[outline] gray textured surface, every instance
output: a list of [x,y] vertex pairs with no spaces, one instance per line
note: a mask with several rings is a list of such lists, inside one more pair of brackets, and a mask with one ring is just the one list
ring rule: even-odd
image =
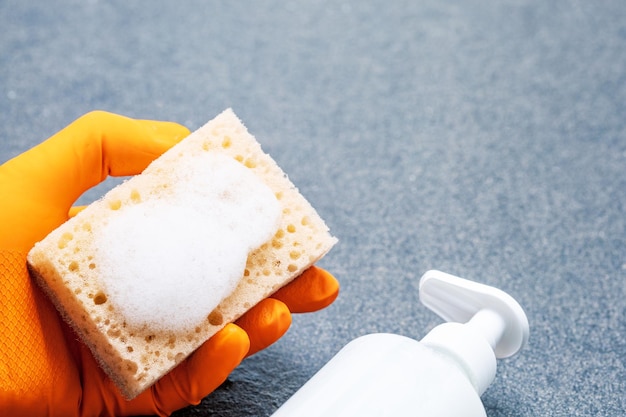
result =
[[[196,407],[179,412],[178,416],[261,416],[270,414],[347,342],[368,332],[387,331],[419,338],[439,320],[417,302],[417,280],[426,269],[435,268],[497,286],[513,295],[526,308],[531,326],[530,344],[519,356],[500,363],[496,383],[482,396],[490,416],[617,416],[626,414],[626,7],[623,1],[417,1],[165,2],[80,1],[26,2],[0,0],[0,163],[34,145],[90,109],[103,109],[136,117],[175,120],[195,129],[225,108],[232,107],[313,204],[342,241],[321,264],[342,281],[342,293],[334,305],[319,314],[297,316],[290,332],[274,346],[244,362],[221,388]],[[82,201],[89,201],[104,191],[99,187]]]

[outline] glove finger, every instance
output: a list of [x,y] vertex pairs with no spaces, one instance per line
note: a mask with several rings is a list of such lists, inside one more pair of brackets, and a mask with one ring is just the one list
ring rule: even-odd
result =
[[[200,347],[193,354],[155,384],[151,389],[154,402],[160,412],[166,414],[193,404],[199,404],[201,400],[221,385],[232,371],[240,364],[248,351],[250,344],[247,333],[234,324],[228,324]],[[137,414],[151,410],[131,410]]]
[[267,298],[257,304],[236,321],[237,325],[247,332],[250,342],[250,347],[247,356],[250,356],[257,352],[266,348],[282,337],[291,325],[291,315],[287,306],[281,301],[271,298]]
[[338,296],[340,286],[336,278],[322,268],[312,266],[306,270],[296,279],[272,295],[272,298],[280,300],[288,306],[289,310],[293,313],[302,313],[313,312],[324,308],[331,304]]
[[42,191],[49,190],[44,196],[57,199],[68,207],[85,191],[103,181],[108,175],[119,176],[139,174],[153,160],[189,133],[187,129],[175,123],[133,119],[110,113],[97,111],[86,114],[41,144],[22,155],[25,158],[32,159],[32,163],[23,162],[23,170],[27,171],[26,180],[30,182],[29,186]]
[[141,172],[149,163],[187,135],[189,131],[184,127],[174,123],[132,119],[109,113],[97,111],[83,116],[44,142],[0,166],[0,194],[7,197],[3,202],[3,210],[0,219],[11,223],[11,229],[0,237],[0,245],[4,238],[9,239],[14,246],[28,248],[36,241],[67,219],[68,212],[73,202],[88,189],[101,182],[109,175],[133,175]]

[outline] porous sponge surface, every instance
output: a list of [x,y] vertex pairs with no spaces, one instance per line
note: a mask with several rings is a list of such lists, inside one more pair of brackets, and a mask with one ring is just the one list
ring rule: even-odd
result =
[[[170,370],[227,323],[235,320],[258,302],[290,281],[328,252],[336,242],[322,219],[272,159],[262,149],[231,110],[227,110],[193,133],[153,162],[143,173],[118,186],[37,243],[28,256],[29,265],[43,288],[128,399],[133,398]],[[183,188],[174,184],[192,172],[189,165],[193,159],[203,160],[202,167],[223,162],[208,156],[218,154],[252,173],[271,191],[271,198],[262,191],[256,190],[263,196],[252,195],[241,216],[265,210],[270,224],[271,200],[279,205],[279,221],[271,227],[254,225],[260,232],[254,237],[246,238],[248,249],[267,237],[258,248],[250,251],[235,289],[211,311],[196,312],[198,304],[188,311],[177,302],[163,301],[166,307],[152,305],[161,317],[157,320],[146,318],[155,311],[143,308],[134,302],[152,290],[175,298],[185,274],[203,267],[204,250],[197,245],[199,235],[241,228],[250,233],[251,225],[243,219],[235,225],[206,223],[193,218],[204,208],[190,208],[183,204],[170,204],[170,208],[144,212],[139,207],[155,198],[173,200],[174,195],[187,200],[206,191],[196,178]],[[115,271],[132,264],[127,252],[138,251],[137,259],[149,260],[145,265],[137,264],[130,270],[144,268],[150,272],[139,286],[123,277],[118,281],[101,277],[100,268]],[[244,198],[244,192],[233,195],[216,185],[212,197],[222,199],[220,212],[231,210],[230,199]],[[189,285],[185,291],[198,291],[191,296],[181,297],[187,303],[199,303],[198,298],[211,297],[205,290]],[[169,272],[176,272],[176,283],[155,284],[159,291],[152,289],[149,280],[159,276],[166,281]],[[182,325],[177,317],[166,317],[172,305],[177,305],[187,318]],[[137,236],[135,220],[160,230],[151,234],[142,229],[143,236]],[[158,264],[164,258],[173,260],[181,269]],[[226,238],[223,233],[217,240],[226,248]],[[199,316],[202,320],[196,327],[189,328]],[[122,213],[129,215],[125,221],[116,218]],[[220,183],[213,172],[203,172]],[[213,198],[198,198],[206,204]],[[140,249],[136,239],[140,239],[145,247]],[[230,167],[224,171],[230,177]],[[202,307],[213,305],[213,300]]]

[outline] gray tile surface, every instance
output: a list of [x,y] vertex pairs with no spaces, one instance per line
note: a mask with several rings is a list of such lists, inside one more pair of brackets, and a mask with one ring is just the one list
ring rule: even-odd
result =
[[[341,279],[342,293],[334,305],[320,313],[297,316],[289,333],[271,348],[245,361],[221,388],[196,407],[180,411],[176,416],[268,416],[349,340],[370,332],[394,332],[420,339],[439,320],[417,302],[417,281],[425,270],[435,268],[493,285],[511,293],[527,310],[531,327],[530,344],[518,357],[500,362],[495,384],[482,396],[489,416],[620,416],[626,414],[626,7],[623,1],[363,1],[217,2],[195,1],[84,1],[27,2],[0,0],[0,163],[20,153],[92,109],[103,109],[135,117],[180,121],[193,130],[227,107],[232,107],[330,225],[341,242],[320,264]],[[85,195],[81,202],[91,201],[114,183],[110,182]]]

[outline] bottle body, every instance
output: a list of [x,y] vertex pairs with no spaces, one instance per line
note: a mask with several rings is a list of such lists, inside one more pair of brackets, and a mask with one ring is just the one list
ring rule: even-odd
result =
[[273,417],[370,416],[410,416],[473,417],[486,416],[480,397],[464,372],[450,357],[412,339],[399,335],[379,333],[362,336],[349,343],[273,415]]

